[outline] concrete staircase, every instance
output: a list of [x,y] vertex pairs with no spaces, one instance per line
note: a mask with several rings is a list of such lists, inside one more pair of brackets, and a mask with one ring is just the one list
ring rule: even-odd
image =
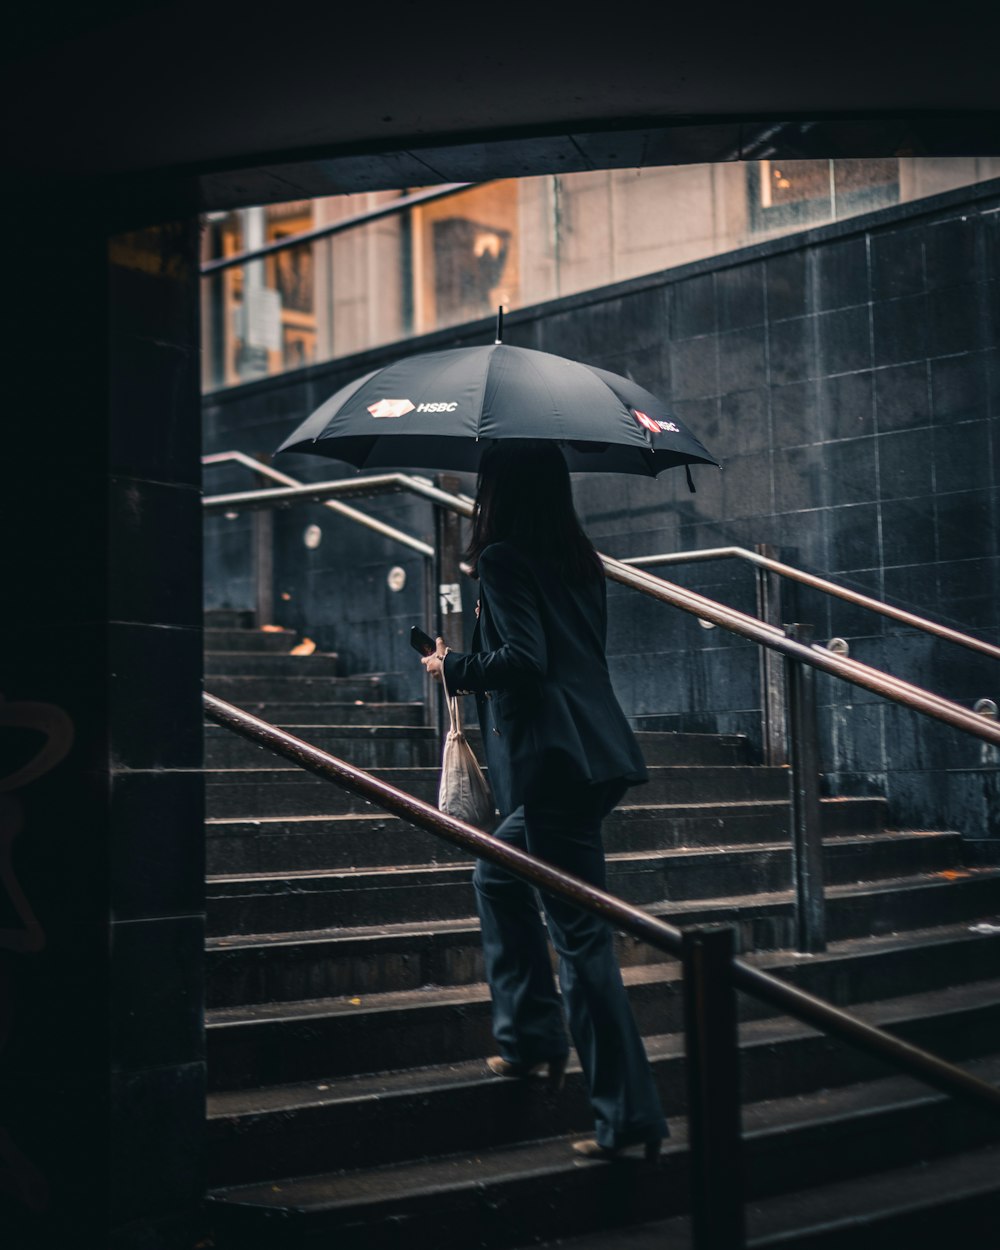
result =
[[[687,1246],[687,1159],[680,980],[677,963],[623,936],[618,951],[674,1134],[659,1165],[575,1161],[567,1143],[591,1128],[580,1072],[571,1066],[565,1092],[553,1101],[539,1084],[492,1078],[481,1059],[493,1052],[468,863],[452,848],[214,726],[207,727],[209,1216],[218,1250],[328,1246],[331,1250],[505,1250],[548,1242],[603,1248]],[[964,866],[959,833],[887,830],[880,798],[823,800],[830,948],[822,957],[792,954],[787,773],[753,765],[740,737],[646,732],[639,734],[652,778],[606,821],[610,890],[679,925],[723,920],[738,925],[744,952],[765,968],[996,1081],[1000,1080],[1000,869]],[[999,1124],[751,1000],[744,1000],[741,1031],[749,1229],[755,1246],[839,1247],[936,1245],[941,1235],[973,1248],[1000,1217]],[[294,635],[257,632],[246,615],[214,613],[207,623],[206,688],[427,799],[436,792],[437,745],[419,704],[390,702],[378,675],[338,676],[335,656],[288,656]]]

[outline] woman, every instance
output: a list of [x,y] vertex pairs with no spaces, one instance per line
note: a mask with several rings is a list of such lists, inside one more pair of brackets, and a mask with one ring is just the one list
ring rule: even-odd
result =
[[[452,691],[475,692],[492,787],[502,819],[495,836],[602,888],[606,882],[600,823],[629,786],[648,779],[635,738],[613,693],[605,653],[607,591],[598,559],[574,512],[568,469],[557,444],[546,440],[506,440],[492,444],[481,461],[472,537],[467,553],[480,581],[480,605],[471,654],[450,652],[438,638],[437,652],[422,663]],[[655,1159],[667,1129],[644,1048],[627,1001],[607,922],[558,898],[542,894],[548,933],[559,956],[559,975],[571,1033],[587,1082],[596,1124],[595,1139],[576,1143],[573,1149],[586,1157],[612,1157],[627,1146],[642,1144],[648,1159]],[[473,876],[482,928],[485,964],[493,1002],[493,1029],[501,1054],[486,1060],[492,1072],[504,1077],[528,1077],[546,1065],[551,1083],[561,1085],[568,1049],[564,1019],[554,984],[543,925],[534,889],[497,866],[478,860]]]

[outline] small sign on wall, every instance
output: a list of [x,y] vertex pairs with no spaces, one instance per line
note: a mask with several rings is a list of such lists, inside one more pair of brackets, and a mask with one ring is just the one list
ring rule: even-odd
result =
[[439,596],[440,612],[442,616],[461,613],[462,609],[460,583],[455,583],[439,584]]

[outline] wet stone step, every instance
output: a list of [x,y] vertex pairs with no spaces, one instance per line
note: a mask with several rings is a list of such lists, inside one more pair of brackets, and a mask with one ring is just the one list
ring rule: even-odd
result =
[[229,609],[206,609],[204,613],[204,626],[206,630],[215,628],[226,629],[238,629],[247,631],[255,629],[255,613],[251,610]]
[[[470,862],[451,865],[272,876],[210,878],[207,887],[207,931],[214,936],[320,928],[326,926],[356,926],[465,918],[475,911]],[[648,906],[666,900],[697,900],[752,892],[771,893],[788,887],[792,874],[791,851],[787,845],[769,844],[763,847],[728,847],[711,850],[674,849],[648,854],[611,855],[608,859],[608,891],[637,906]],[[958,862],[960,835],[936,834],[884,834],[876,837],[835,840],[824,847],[824,878],[829,885],[897,877],[904,872],[948,870]]]
[[[468,1063],[215,1094],[209,1097],[208,1152],[211,1185],[398,1162],[423,1156],[482,1150],[528,1139],[587,1131],[593,1122],[578,1065],[572,1063],[559,1099],[539,1098],[534,1082],[513,1082],[491,1077],[481,1059]],[[885,1064],[790,1020],[778,1018],[747,1021],[740,1030],[742,1093],[748,1103],[807,1094],[815,1090],[820,1066],[825,1090],[885,1076]],[[857,1006],[856,1015],[953,1061],[1000,1051],[1000,983],[993,981]],[[682,1038],[677,1033],[646,1038],[646,1045],[667,1117],[683,1115],[686,1104]]]
[[[247,817],[336,814],[371,810],[371,805],[330,783],[290,766],[286,768],[214,769],[206,772],[206,800],[209,817]],[[630,791],[628,797],[640,798],[644,804],[666,802],[681,804],[708,802],[786,799],[788,790],[788,773],[786,769],[743,766],[651,766],[649,783]],[[435,802],[440,773],[436,767],[423,769],[375,769],[373,774],[426,801]]]
[[[399,1227],[405,1227],[407,1250],[512,1250],[540,1243],[580,1250],[689,1250],[691,1224],[683,1213],[689,1200],[687,1124],[677,1119],[657,1168],[624,1159],[613,1167],[578,1162],[564,1136],[463,1155],[403,1163],[374,1171],[343,1171],[214,1189],[208,1199],[216,1250],[288,1250],[305,1245],[336,1245],[339,1250],[399,1250]],[[995,1226],[997,1158],[994,1127],[982,1116],[967,1117],[953,1100],[899,1076],[850,1085],[806,1099],[776,1099],[746,1106],[743,1115],[754,1126],[747,1139],[745,1188],[752,1245],[796,1246],[806,1250],[938,1250],[944,1245],[982,1246],[981,1231]],[[907,1219],[901,1238],[893,1235],[899,1221],[880,1220],[873,1236],[860,1217],[887,1204],[898,1211],[910,1202],[922,1220]],[[997,1081],[997,1061],[983,1059],[972,1065],[982,1080]],[[824,1220],[818,1238],[797,1234],[817,1212]],[[793,1192],[774,1199],[775,1177],[784,1179]],[[830,1221],[839,1217],[845,1235],[830,1239]],[[427,1194],[448,1195],[445,1202],[427,1202]],[[808,1186],[822,1186],[825,1205]],[[762,1242],[771,1233],[782,1240]]]
[[248,652],[288,653],[299,641],[299,633],[294,630],[259,630],[239,628],[206,627],[203,632],[205,653],[211,653],[235,651]]
[[[306,725],[278,725],[293,735],[328,753],[365,769],[392,767],[431,767],[438,761],[440,751],[437,731],[425,726],[369,725],[326,726]],[[207,725],[205,737],[205,764],[207,768],[268,767],[277,757],[268,749],[240,737],[221,725]]]
[[[362,927],[352,930],[319,929],[312,932],[275,932],[255,935],[212,937],[206,943],[207,1001],[217,1006],[369,994],[439,985],[455,986],[484,980],[478,922],[470,917],[456,920]],[[831,886],[827,891],[828,941],[833,942],[878,935],[900,934],[933,926],[1000,922],[1000,871],[977,868],[963,877],[933,873],[865,886]],[[743,952],[793,949],[795,938],[792,894],[785,891],[774,894],[665,904],[647,909],[669,922],[682,925],[721,923],[735,925]],[[623,967],[661,962],[668,957],[630,936],[615,934],[616,954]]]
[[[470,1060],[493,1052],[488,987],[479,983],[456,987],[434,987],[386,994],[216,1008],[208,1012],[206,1038],[210,1089],[237,1089]],[[807,963],[787,953],[750,959],[800,988],[842,1006],[962,984],[994,976],[1000,964],[1000,935],[974,934],[963,928],[949,930],[946,937],[907,942],[883,939],[843,943]],[[683,1027],[683,997],[679,966],[673,962],[626,968],[624,975],[636,1020],[643,1035],[680,1032]],[[761,1019],[778,1013],[760,1000],[739,995],[740,1020]]]
[[[356,725],[363,727],[375,725],[423,726],[424,705],[414,702],[375,702],[369,699],[353,699],[346,701],[322,701],[318,696],[323,691],[316,691],[317,696],[296,702],[289,699],[253,700],[239,705],[245,710],[258,717],[271,723],[286,726],[294,733],[297,726],[333,726]],[[335,695],[340,687],[334,687],[331,693]],[[230,730],[224,731],[232,737],[236,737]]]
[[[399,740],[407,737],[404,726],[398,726],[391,732],[378,726],[357,725],[346,732],[342,726],[334,728],[300,721],[295,724],[273,720],[276,724],[313,745],[365,768],[428,765],[440,763],[441,747],[437,731],[429,726],[413,726],[409,734],[411,745],[405,749]],[[736,736],[726,738],[704,735],[645,733],[637,735],[647,765],[732,765],[745,763],[746,741]],[[209,726],[206,735],[206,767],[257,767],[266,749],[248,741],[222,726]],[[478,757],[483,761],[482,738],[478,729],[469,729],[466,735]]]
[[320,676],[336,676],[339,671],[339,657],[334,653],[315,653],[307,655],[272,654],[257,649],[250,651],[230,651],[206,652],[204,659],[205,676],[228,675],[283,677]]
[[[468,858],[462,849],[399,819],[376,812],[351,816],[209,820],[206,825],[208,871],[211,875],[277,871],[389,866],[454,861]],[[696,805],[620,806],[605,820],[602,835],[607,852],[650,851],[675,846],[714,846],[790,840],[789,805],[775,801]],[[820,802],[824,836],[875,834],[885,830],[885,800],[875,799],[830,799]]]
[[250,710],[253,704],[273,700],[284,702],[322,701],[326,702],[363,701],[381,702],[388,697],[384,674],[376,674],[346,677],[328,676],[259,676],[232,674],[206,675],[205,689],[236,706]]

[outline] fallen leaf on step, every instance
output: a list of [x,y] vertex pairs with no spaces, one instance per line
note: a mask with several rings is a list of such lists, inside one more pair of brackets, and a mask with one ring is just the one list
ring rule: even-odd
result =
[[360,997],[353,997],[349,1000],[352,1005],[360,1006],[362,1001]]
[[290,654],[295,655],[310,655],[316,651],[316,643],[312,640],[308,638],[303,638],[302,642],[291,649]]
[[283,627],[273,624],[265,624],[260,626],[260,631],[270,633],[283,632]]

